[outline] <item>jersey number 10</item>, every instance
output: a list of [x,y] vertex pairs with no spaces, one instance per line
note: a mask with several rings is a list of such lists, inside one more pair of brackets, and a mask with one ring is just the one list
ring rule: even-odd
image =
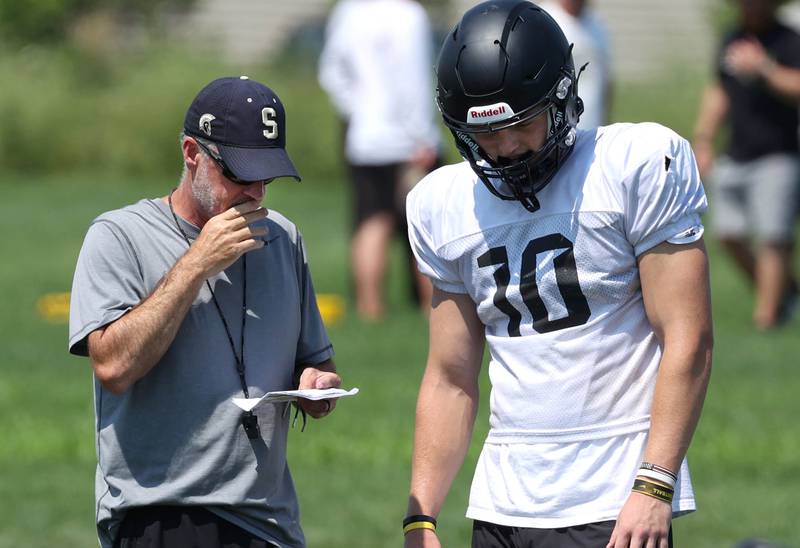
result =
[[[585,324],[591,315],[587,300],[580,287],[574,255],[574,244],[562,234],[551,234],[529,241],[522,255],[519,290],[524,304],[533,317],[532,328],[540,334]],[[510,280],[510,271],[507,250],[504,245],[490,249],[477,259],[478,267],[498,266],[493,275],[497,287],[493,300],[496,307],[509,317],[508,334],[512,337],[519,337],[522,315],[508,300],[507,291]],[[554,257],[553,262],[558,289],[568,312],[567,316],[550,321],[545,304],[540,295],[536,277],[538,253],[559,249],[565,250]]]

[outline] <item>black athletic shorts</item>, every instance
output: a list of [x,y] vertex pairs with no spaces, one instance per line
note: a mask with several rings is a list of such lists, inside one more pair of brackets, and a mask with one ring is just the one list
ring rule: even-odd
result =
[[383,165],[349,165],[353,186],[354,224],[356,228],[369,217],[379,213],[389,213],[395,220],[398,229],[402,229],[405,223],[405,209],[404,196],[399,195],[399,188],[401,172],[403,165],[399,163],[394,163]]
[[[481,521],[475,521],[473,525],[472,548],[605,548],[611,537],[616,521],[607,521],[569,527],[552,529],[540,529],[503,526]],[[672,548],[672,531],[670,528],[669,539],[669,547]]]
[[130,509],[124,517],[114,547],[117,548],[273,548],[275,545],[252,535],[228,521],[201,507],[193,506],[149,506]]

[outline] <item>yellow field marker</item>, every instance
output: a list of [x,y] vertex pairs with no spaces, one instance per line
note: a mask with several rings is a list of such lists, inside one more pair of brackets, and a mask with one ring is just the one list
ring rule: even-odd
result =
[[[62,324],[68,322],[69,318],[70,292],[64,292],[62,293],[51,293],[43,295],[36,303],[37,311],[42,318],[51,323]],[[335,294],[318,294],[317,297],[318,306],[324,323],[328,326],[336,325],[343,319],[345,312],[345,301],[342,296]]]
[[327,327],[338,324],[344,317],[346,308],[344,299],[341,295],[335,294],[317,294],[317,302],[323,321]]
[[67,323],[69,318],[70,292],[63,293],[51,293],[43,295],[37,302],[37,309],[40,316],[50,323]]

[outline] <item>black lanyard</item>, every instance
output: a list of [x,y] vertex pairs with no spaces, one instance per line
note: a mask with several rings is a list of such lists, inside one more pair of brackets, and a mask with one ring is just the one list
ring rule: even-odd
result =
[[[250,397],[246,381],[244,355],[245,357],[245,333],[247,313],[246,297],[247,293],[247,283],[246,254],[242,256],[243,268],[243,288],[241,334],[240,346],[241,350],[241,356],[237,353],[229,326],[208,279],[205,282],[224,327],[236,364],[236,368],[245,399]],[[242,424],[249,438],[256,439],[260,437],[260,433],[256,416],[250,410],[242,414]],[[172,204],[172,195],[176,189],[173,189],[168,196],[168,204],[177,228],[190,248],[191,243],[189,238],[180,225]]]

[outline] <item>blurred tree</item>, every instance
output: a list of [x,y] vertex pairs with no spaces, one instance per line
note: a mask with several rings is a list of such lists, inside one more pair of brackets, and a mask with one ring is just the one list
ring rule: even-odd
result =
[[27,0],[23,2],[16,0],[0,0],[0,37],[7,45],[21,45],[33,43],[56,44],[68,40],[73,33],[72,29],[87,17],[91,19],[96,13],[101,12],[111,19],[119,22],[134,21],[142,23],[153,23],[161,13],[186,9],[193,4],[195,0]]

